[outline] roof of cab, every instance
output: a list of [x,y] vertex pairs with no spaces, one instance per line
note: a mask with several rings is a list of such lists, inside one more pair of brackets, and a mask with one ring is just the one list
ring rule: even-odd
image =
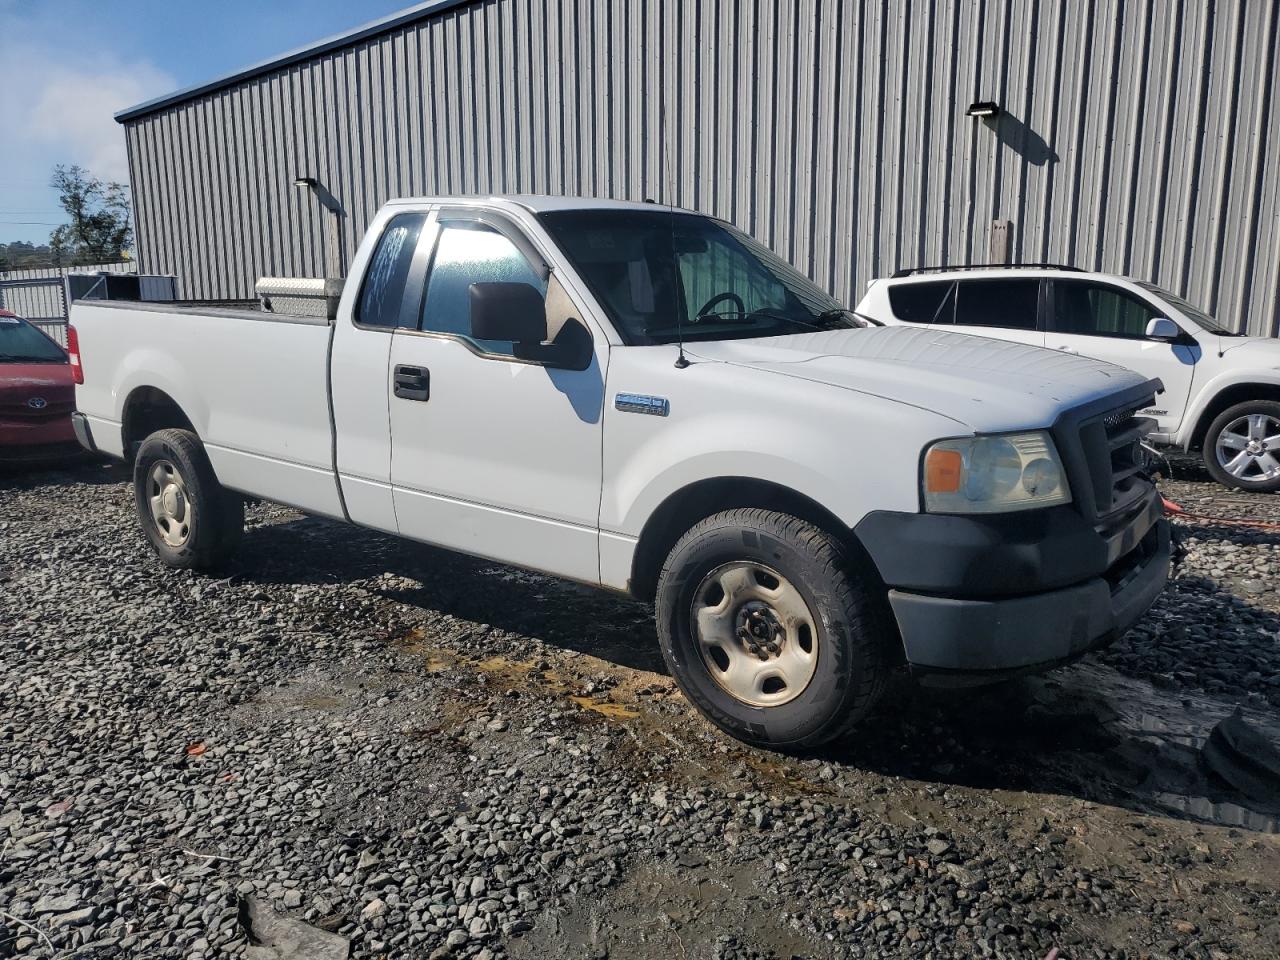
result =
[[655,202],[618,200],[607,198],[518,194],[514,195],[475,195],[431,196],[404,198],[389,201],[390,204],[421,204],[426,203],[439,204],[480,201],[518,205],[534,213],[567,210],[583,210],[587,209],[665,211],[684,213],[698,213],[694,211]]

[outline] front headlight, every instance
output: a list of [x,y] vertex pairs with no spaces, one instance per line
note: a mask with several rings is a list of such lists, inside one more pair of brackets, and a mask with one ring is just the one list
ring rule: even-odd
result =
[[939,513],[993,513],[1045,507],[1070,502],[1071,497],[1063,466],[1049,434],[1045,430],[1026,433],[975,437],[941,441],[927,448],[922,481],[926,511]]

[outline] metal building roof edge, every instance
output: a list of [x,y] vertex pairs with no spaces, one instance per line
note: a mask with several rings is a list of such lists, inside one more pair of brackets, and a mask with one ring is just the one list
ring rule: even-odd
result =
[[337,48],[351,45],[369,37],[391,31],[401,26],[454,8],[471,4],[478,0],[425,0],[413,6],[345,32],[239,69],[211,80],[175,91],[116,112],[113,117],[119,124],[148,115],[166,107],[181,103],[310,58]]

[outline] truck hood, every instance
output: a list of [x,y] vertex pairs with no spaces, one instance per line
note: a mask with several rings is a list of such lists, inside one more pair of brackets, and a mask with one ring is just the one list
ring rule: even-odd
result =
[[1054,350],[928,328],[888,326],[746,340],[698,342],[685,347],[689,356],[825,384],[916,406],[946,416],[977,432],[998,432],[1050,426],[1062,411],[1147,382],[1129,368]]

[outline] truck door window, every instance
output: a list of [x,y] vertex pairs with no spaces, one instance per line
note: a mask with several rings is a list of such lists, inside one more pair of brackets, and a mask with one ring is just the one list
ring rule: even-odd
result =
[[545,296],[546,285],[511,240],[491,228],[477,222],[455,221],[443,223],[428,277],[420,324],[420,330],[454,335],[466,340],[484,352],[505,355],[513,355],[514,345],[508,341],[481,340],[472,336],[470,312],[470,285],[482,282],[517,282],[530,284]]
[[1052,330],[1058,333],[1120,338],[1143,339],[1149,321],[1159,315],[1144,302],[1119,289],[1086,281],[1054,281]]
[[385,228],[367,269],[355,317],[357,323],[366,326],[393,328],[399,326],[412,326],[415,318],[402,311],[406,280],[426,215],[422,213],[409,213],[394,217]]
[[954,324],[959,325],[990,327],[1032,331],[1036,330],[1040,281],[1036,279],[976,279],[958,281],[955,297]]
[[898,320],[914,323],[952,323],[954,299],[951,295],[955,285],[955,281],[935,281],[891,284],[888,293],[891,309]]

